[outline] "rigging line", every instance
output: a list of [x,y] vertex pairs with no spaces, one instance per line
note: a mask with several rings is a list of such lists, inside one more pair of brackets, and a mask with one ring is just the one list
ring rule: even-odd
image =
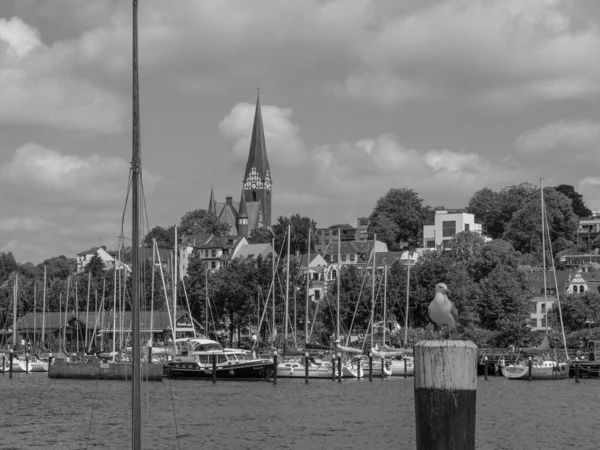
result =
[[354,321],[358,308],[359,303],[363,292],[367,275],[369,271],[368,270],[368,265],[371,260],[373,256],[373,252],[372,252],[366,265],[363,277],[363,281],[360,289],[358,298],[356,302],[355,308],[350,326],[350,329],[346,341],[345,345],[347,346],[349,341],[349,335],[352,329]]
[[179,450],[181,449],[178,428],[175,406],[172,387],[171,381],[171,377],[169,376],[168,375],[169,384],[169,388],[170,396],[172,407],[174,421],[177,446]]
[[[559,316],[561,324],[561,329],[563,340],[563,344],[567,360],[569,359],[564,328],[560,298],[557,279],[556,275],[556,271],[553,254],[552,247],[550,239],[550,231],[547,216],[545,213],[546,230],[548,234],[549,247],[549,251],[552,264],[555,285],[556,291],[556,295],[559,312]],[[546,321],[546,327],[547,325],[547,319]]]
[[190,316],[190,321],[192,322],[192,326],[194,335],[194,337],[196,337],[196,333],[195,329],[194,320],[191,313],[190,305],[186,289],[184,280],[183,278],[181,279],[187,306],[188,312]]
[[88,427],[87,435],[85,439],[86,441],[86,450],[88,449],[89,443],[89,439],[91,431],[92,425],[93,415],[96,403],[100,372],[98,371],[96,379],[94,394],[91,411]]

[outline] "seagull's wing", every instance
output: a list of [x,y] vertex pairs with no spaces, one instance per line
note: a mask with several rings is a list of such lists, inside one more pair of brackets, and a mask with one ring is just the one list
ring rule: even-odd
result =
[[432,305],[431,302],[428,308],[428,315],[431,320],[433,320],[431,316],[432,316]]
[[452,316],[456,324],[458,324],[458,318],[459,318],[457,309],[456,308],[454,303],[450,300],[448,300],[451,306],[450,313]]

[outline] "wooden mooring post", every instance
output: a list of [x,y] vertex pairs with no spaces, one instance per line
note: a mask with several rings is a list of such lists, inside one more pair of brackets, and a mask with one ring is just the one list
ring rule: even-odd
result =
[[477,369],[477,346],[469,341],[421,341],[414,346],[414,379],[416,435],[417,450],[475,450],[475,444]]
[[369,381],[372,381],[373,361],[373,357],[371,352],[370,351],[368,356],[369,370]]
[[308,384],[309,380],[309,355],[307,352],[305,355],[305,383]]
[[277,384],[277,380],[278,360],[278,355],[276,349],[273,354],[273,385],[275,385]]
[[217,379],[217,373],[216,369],[217,355],[214,353],[213,352],[212,359],[212,382],[215,383],[216,383]]

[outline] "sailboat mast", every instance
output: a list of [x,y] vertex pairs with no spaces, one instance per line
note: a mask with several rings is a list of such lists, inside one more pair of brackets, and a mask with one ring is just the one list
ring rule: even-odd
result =
[[288,331],[288,324],[289,302],[289,269],[290,261],[289,263],[290,255],[290,236],[291,224],[288,224],[288,228],[287,255],[286,281],[285,309],[284,322],[284,334],[285,342],[287,345]]
[[341,343],[340,328],[340,289],[341,267],[341,236],[340,229],[338,226],[338,244],[337,248],[338,252],[337,257],[337,291],[336,318],[336,334],[337,338]]
[[33,308],[33,318],[34,322],[33,333],[33,343],[35,347],[36,339],[36,324],[37,326],[36,320],[37,314],[36,305],[37,295],[36,289],[37,283],[34,279],[33,292],[33,299],[34,303]]
[[208,339],[208,314],[209,310],[208,297],[208,264],[205,273],[205,334]]
[[385,345],[386,339],[386,330],[387,326],[386,321],[386,313],[387,291],[387,277],[388,267],[386,263],[384,270],[384,290],[383,311],[383,335],[382,346]]
[[546,264],[545,241],[545,212],[543,190],[543,178],[540,178],[541,207],[542,234],[542,248],[543,270],[543,276],[544,296],[545,326],[545,330],[546,334],[548,333],[547,314],[547,293]]
[[309,269],[310,265],[310,257],[311,235],[311,226],[309,223],[308,238],[307,261],[306,274],[307,278],[306,279],[306,291],[305,314],[305,325],[304,329],[305,333],[305,344],[308,343],[309,336],[308,333],[309,311],[309,295],[310,277],[310,273]]
[[17,340],[17,332],[16,328],[17,316],[17,301],[18,285],[18,274],[15,274],[15,279],[13,287],[13,329],[12,336],[13,346],[13,350],[16,346]]
[[176,341],[177,331],[177,295],[177,236],[178,238],[177,229],[177,225],[175,225],[175,237],[173,265],[173,343],[176,353],[177,351]]
[[408,344],[408,322],[409,308],[410,286],[410,278],[411,256],[410,246],[407,252],[408,257],[407,260],[407,278],[406,297],[405,318],[404,347],[407,348]]
[[[86,320],[85,331],[84,348],[88,348],[88,334],[89,312],[90,293],[91,287],[91,270],[88,275],[87,301],[86,302]],[[96,301],[97,299],[97,292],[96,294]]]
[[375,288],[376,266],[376,234],[374,234],[373,247],[373,256],[372,279],[372,288],[371,311],[371,328],[370,332],[371,350],[374,346],[374,317],[375,295]]
[[275,241],[273,237],[272,242],[272,287],[273,285],[272,292],[272,333],[273,347],[275,347],[276,325],[276,319],[275,296]]
[[132,151],[132,332],[133,336],[132,351],[133,368],[132,385],[132,450],[141,450],[141,398],[140,391],[141,377],[140,354],[140,337],[139,308],[140,304],[139,293],[139,183],[141,168],[141,156],[139,104],[138,61],[138,0],[133,0],[133,47],[132,70],[133,74],[132,87],[133,92]]
[[47,277],[47,270],[45,265],[44,268],[44,278],[43,295],[42,316],[42,325],[41,338],[42,342],[45,342],[45,319],[46,299]]

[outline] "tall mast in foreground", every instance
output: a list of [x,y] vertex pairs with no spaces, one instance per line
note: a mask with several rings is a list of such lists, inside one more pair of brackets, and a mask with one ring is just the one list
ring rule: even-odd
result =
[[133,90],[132,153],[132,238],[132,333],[133,337],[132,350],[133,369],[132,384],[132,449],[141,450],[141,405],[140,386],[141,382],[140,351],[140,319],[139,309],[140,305],[139,290],[139,185],[141,166],[140,122],[139,111],[138,57],[138,0],[133,0],[133,60],[132,69],[133,75],[132,86]]

